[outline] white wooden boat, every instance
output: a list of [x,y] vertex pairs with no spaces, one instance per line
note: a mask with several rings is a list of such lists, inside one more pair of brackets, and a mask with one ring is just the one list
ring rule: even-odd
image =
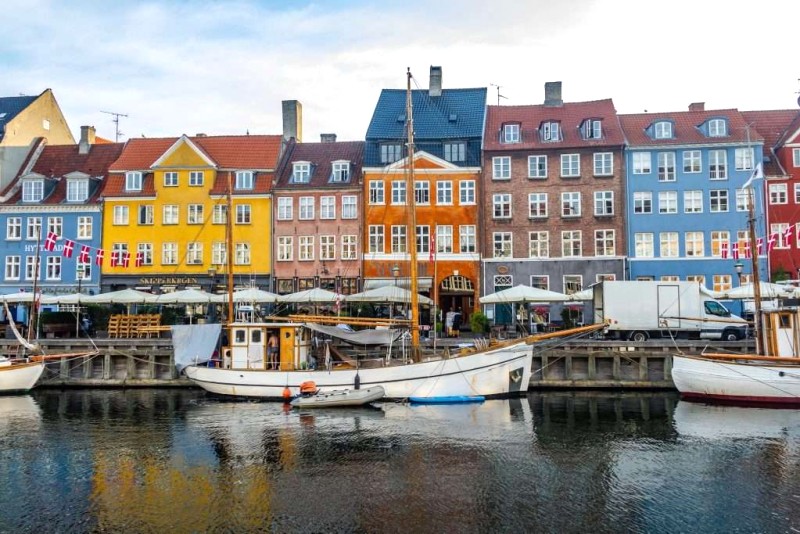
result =
[[24,360],[17,361],[9,359],[5,357],[0,357],[0,394],[21,393],[31,390],[36,384],[43,372],[45,366],[43,362],[32,362]]
[[385,391],[380,385],[375,387],[355,389],[345,389],[325,391],[320,391],[311,395],[302,395],[297,397],[290,402],[292,406],[298,408],[317,408],[346,407],[361,406],[379,400],[385,396]]

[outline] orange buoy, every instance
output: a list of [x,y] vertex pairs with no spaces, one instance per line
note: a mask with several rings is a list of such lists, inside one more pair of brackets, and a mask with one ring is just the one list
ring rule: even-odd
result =
[[283,396],[284,400],[288,400],[292,398],[291,392],[288,386],[283,390]]

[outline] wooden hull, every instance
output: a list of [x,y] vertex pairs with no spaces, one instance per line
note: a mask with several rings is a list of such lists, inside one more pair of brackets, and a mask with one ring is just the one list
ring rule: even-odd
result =
[[13,363],[9,365],[0,366],[0,394],[22,393],[31,390],[35,385],[44,371],[44,363],[38,362],[30,362],[28,363]]
[[320,408],[361,406],[379,400],[385,396],[385,392],[383,388],[379,386],[363,389],[353,389],[333,390],[325,392],[321,391],[314,395],[310,396],[301,396],[294,399],[291,403],[292,406],[299,408]]
[[698,356],[673,356],[672,379],[677,389],[687,398],[692,398],[744,403],[800,405],[800,363],[773,363],[762,361],[748,361],[744,360],[730,361]]
[[211,393],[228,396],[251,397],[269,399],[282,399],[284,391],[287,386],[292,396],[298,395],[300,386],[303,382],[312,381],[323,391],[327,390],[353,388],[358,373],[361,388],[380,386],[385,390],[387,398],[467,396],[505,397],[524,394],[527,390],[531,375],[532,359],[532,346],[521,343],[466,355],[405,365],[363,369],[275,371],[213,368],[201,366],[189,366],[184,370],[189,379]]

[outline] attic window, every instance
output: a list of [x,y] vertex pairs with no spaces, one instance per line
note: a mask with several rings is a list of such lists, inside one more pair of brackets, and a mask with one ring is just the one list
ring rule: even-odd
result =
[[23,202],[38,202],[43,199],[44,181],[42,180],[25,180],[22,185],[22,198]]
[[541,124],[540,129],[540,137],[541,141],[548,142],[556,142],[561,140],[560,132],[560,123],[556,121],[546,121]]
[[456,122],[457,120],[457,114],[453,113],[452,112],[449,116],[449,122]]
[[520,123],[504,124],[503,127],[503,143],[520,143]]
[[130,171],[126,173],[125,190],[128,191],[142,191],[142,173],[137,171]]
[[0,115],[0,119],[2,119],[6,117],[7,113],[5,112],[1,112]]
[[88,197],[88,186],[89,182],[88,179],[73,179],[67,181],[67,202],[80,202],[85,201]]
[[238,190],[253,190],[253,171],[236,171],[235,176],[235,188]]
[[399,114],[397,118],[397,122],[405,122],[406,118],[406,115],[404,114]]
[[582,127],[582,132],[583,138],[587,140],[592,139],[598,139],[602,138],[602,121],[598,119],[588,119],[583,122]]
[[726,121],[723,119],[711,119],[708,124],[708,133],[709,137],[723,137],[727,135]]
[[332,174],[330,180],[332,182],[346,182],[349,180],[350,170],[350,161],[336,161],[332,163]]
[[655,123],[654,130],[654,135],[656,139],[669,139],[673,137],[672,130],[672,123],[668,121],[660,121]]
[[294,183],[308,183],[310,179],[311,166],[309,162],[294,162],[293,165],[293,172],[291,181]]

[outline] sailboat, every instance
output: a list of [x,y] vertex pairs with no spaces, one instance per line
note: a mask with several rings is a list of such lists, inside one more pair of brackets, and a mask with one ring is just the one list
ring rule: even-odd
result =
[[[339,389],[382,388],[389,399],[417,399],[495,397],[522,395],[527,391],[532,371],[533,343],[544,336],[533,336],[494,344],[478,339],[473,347],[463,348],[456,353],[429,351],[420,347],[418,274],[415,242],[416,220],[412,193],[408,221],[410,274],[411,320],[388,322],[389,329],[366,329],[354,332],[341,329],[334,325],[349,322],[341,318],[292,317],[293,322],[253,323],[233,323],[229,303],[228,346],[223,349],[221,366],[213,367],[199,363],[185,367],[185,373],[190,380],[207,391],[218,395],[281,399],[298,396],[302,383],[313,381],[321,393]],[[406,181],[407,191],[414,191],[414,134],[411,92],[411,74],[409,69],[407,76],[406,122],[408,151]],[[277,367],[269,358],[267,339],[276,332],[280,341]],[[320,352],[319,334],[358,348],[354,357],[349,357],[342,348],[328,340]],[[601,325],[558,333],[564,335],[598,329]],[[350,319],[350,324],[370,325],[363,319]],[[210,347],[198,347],[196,353],[211,353]],[[407,333],[394,328],[408,322]],[[230,290],[232,273],[229,265],[228,273]],[[370,358],[363,359],[365,347]]]

